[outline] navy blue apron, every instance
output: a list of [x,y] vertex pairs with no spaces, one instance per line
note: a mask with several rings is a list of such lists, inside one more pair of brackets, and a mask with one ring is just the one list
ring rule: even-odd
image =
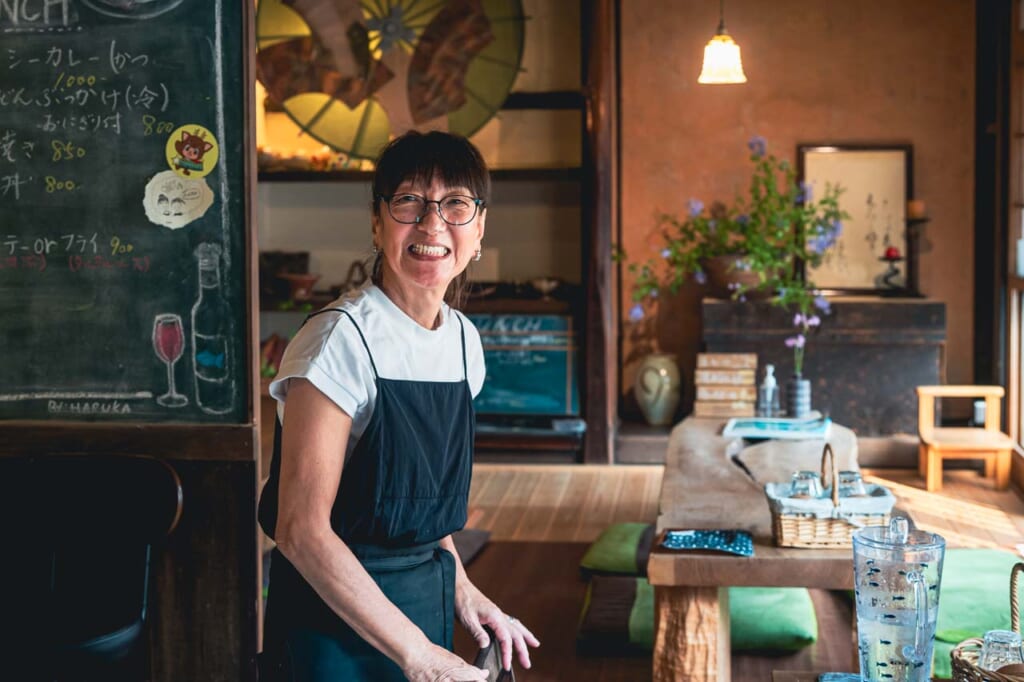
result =
[[[370,420],[345,464],[331,515],[332,529],[345,541],[387,597],[436,644],[452,650],[454,616],[454,556],[439,546],[438,540],[465,526],[470,481],[475,417],[466,370],[465,331],[460,322],[464,378],[454,382],[431,382],[380,378],[361,330],[346,310],[329,309],[315,313],[341,312],[355,325],[372,366],[377,395]],[[406,680],[399,667],[360,637],[324,603],[289,561],[276,548],[273,552],[264,630],[264,653],[261,659],[261,681],[282,679],[291,682],[381,682]],[[281,426],[277,420],[270,476],[260,499],[259,520],[265,532],[273,539],[277,521]]]

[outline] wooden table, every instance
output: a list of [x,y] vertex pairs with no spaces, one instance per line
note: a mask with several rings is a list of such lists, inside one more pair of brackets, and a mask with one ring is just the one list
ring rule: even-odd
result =
[[[700,471],[705,459],[725,468],[732,465],[721,455],[729,441],[719,435],[721,421],[689,418],[675,428],[670,439],[659,506],[658,532],[671,528],[742,528],[754,534],[755,550],[753,557],[665,550],[655,547],[648,563],[648,577],[655,590],[655,642],[653,658],[653,681],[705,682],[730,680],[730,631],[727,586],[788,586],[851,590],[854,584],[852,549],[792,549],[775,547],[772,543],[769,512],[761,486],[736,477],[727,469],[716,485],[694,485],[694,471]],[[726,515],[722,519],[702,512],[707,508]]]

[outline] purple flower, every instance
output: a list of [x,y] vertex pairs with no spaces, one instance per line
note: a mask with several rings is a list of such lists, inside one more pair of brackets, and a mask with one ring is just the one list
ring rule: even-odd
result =
[[803,325],[805,320],[804,315],[798,312],[794,316],[793,321],[793,325],[798,327]]
[[671,254],[671,250],[668,248],[666,248],[661,251],[661,257],[665,259],[666,259],[670,258]]
[[691,198],[688,202],[688,210],[690,217],[695,217],[699,216],[702,212],[704,208],[703,202],[695,198]]
[[753,136],[748,142],[748,147],[755,158],[759,158],[764,156],[766,152],[766,140],[761,136]]
[[833,232],[833,236],[837,239],[841,236],[843,230],[843,226],[841,221],[837,220],[833,223],[832,228]]
[[814,306],[827,315],[830,312],[831,306],[830,302],[823,296],[819,294],[814,299]]
[[694,274],[694,278],[696,282],[703,285],[707,283],[707,277],[706,273],[701,270],[697,270]]
[[747,301],[747,297],[746,296],[741,294],[738,298],[738,301],[741,302],[745,302]]
[[796,197],[796,201],[799,203],[804,203],[811,202],[813,194],[812,186],[806,182],[801,182],[799,186],[799,190]]
[[811,315],[813,316],[808,317],[805,322],[808,327],[816,327],[820,325],[821,321],[820,317],[816,315]]
[[657,299],[659,295],[659,290],[657,289],[651,289],[648,295],[651,299]]
[[805,345],[806,340],[804,334],[799,334],[793,337],[789,337],[785,339],[785,343],[786,347],[793,348],[802,349]]
[[639,303],[635,303],[631,308],[629,312],[629,319],[634,322],[638,322],[642,320],[645,316],[643,306]]

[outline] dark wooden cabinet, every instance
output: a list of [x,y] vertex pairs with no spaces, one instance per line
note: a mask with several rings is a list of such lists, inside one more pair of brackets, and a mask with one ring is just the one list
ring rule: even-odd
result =
[[[853,297],[832,299],[831,312],[807,340],[803,375],[812,381],[812,407],[830,415],[834,421],[853,429],[860,437],[917,432],[917,385],[943,384],[945,372],[946,304],[930,300]],[[707,352],[757,352],[759,360],[757,380],[760,384],[766,363],[774,364],[782,389],[793,371],[793,350],[785,346],[785,339],[794,334],[793,313],[765,301],[742,303],[707,299],[702,303],[703,343]]]

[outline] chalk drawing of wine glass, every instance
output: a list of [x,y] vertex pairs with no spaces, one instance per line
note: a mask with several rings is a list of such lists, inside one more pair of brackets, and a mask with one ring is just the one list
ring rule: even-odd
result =
[[156,355],[166,364],[168,380],[168,391],[156,399],[158,404],[165,407],[178,408],[188,404],[188,398],[184,395],[177,392],[175,386],[174,365],[181,356],[184,348],[184,337],[181,317],[176,314],[165,313],[157,315],[154,319],[153,334],[153,345]]

